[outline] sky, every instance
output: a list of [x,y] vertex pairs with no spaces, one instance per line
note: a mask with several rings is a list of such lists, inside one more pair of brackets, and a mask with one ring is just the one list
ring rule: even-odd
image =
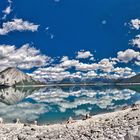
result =
[[140,9],[140,4],[139,0],[118,0],[116,1],[108,0],[38,0],[0,0],[0,59],[0,66],[2,70],[8,67],[17,67],[35,78],[54,80],[61,80],[68,77],[73,78],[93,78],[97,77],[118,78],[128,78],[140,72],[140,14],[139,7]]

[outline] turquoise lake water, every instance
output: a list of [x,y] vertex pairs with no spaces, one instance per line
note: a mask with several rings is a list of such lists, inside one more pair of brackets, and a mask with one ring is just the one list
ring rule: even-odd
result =
[[121,109],[124,105],[130,105],[134,103],[138,103],[140,100],[140,86],[128,86],[130,87],[122,86],[72,86],[68,87],[57,87],[35,88],[19,88],[15,89],[11,87],[12,88],[2,89],[0,91],[0,116],[7,122],[13,122],[17,117],[23,122],[31,123],[35,120],[37,120],[39,124],[58,123],[66,121],[70,116],[76,119],[81,119],[85,114],[90,113],[91,115],[102,114],[100,113],[110,112]]

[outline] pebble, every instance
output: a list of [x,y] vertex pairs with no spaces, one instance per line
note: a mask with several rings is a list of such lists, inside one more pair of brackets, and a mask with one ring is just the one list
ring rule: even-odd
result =
[[83,121],[79,120],[80,121],[75,121],[71,118],[69,119],[69,123],[65,124],[58,124],[52,125],[46,126],[48,125],[38,126],[36,122],[35,125],[21,124],[22,123],[14,124],[1,124],[0,131],[0,140],[12,140],[14,137],[14,140],[131,140],[136,139],[134,138],[140,139],[140,105],[133,105],[132,107],[127,109],[111,113],[94,116]]

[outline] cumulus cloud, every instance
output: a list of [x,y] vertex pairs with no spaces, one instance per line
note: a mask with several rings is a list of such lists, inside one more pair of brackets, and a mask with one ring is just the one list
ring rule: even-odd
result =
[[39,68],[38,70],[42,71],[43,72],[53,73],[57,73],[64,72],[65,69],[58,67],[49,67],[45,68]]
[[117,78],[129,78],[137,74],[131,70],[133,69],[127,67],[123,68],[119,67],[117,67],[112,71],[116,74],[113,76],[117,76]]
[[62,62],[69,60],[68,56],[63,56],[61,60],[59,61]]
[[111,73],[100,73],[99,76],[100,77],[106,78],[105,77],[109,79],[113,79],[124,78],[129,78],[136,75],[136,74],[131,68],[125,67],[124,68],[120,67],[115,67],[117,68],[112,69]]
[[64,71],[63,69],[55,67],[53,68],[54,67],[49,67],[47,68],[40,68],[36,70],[31,74],[29,75],[31,76],[35,78],[35,79],[39,79],[43,81],[45,80],[43,79],[46,79],[45,82],[47,81],[48,82],[55,82],[53,81],[57,82],[63,80],[65,78],[69,77],[71,75],[69,71]]
[[104,58],[106,59],[103,59],[97,63],[93,63],[89,64],[80,62],[81,63],[79,63],[75,66],[77,70],[83,71],[96,70],[100,70],[105,72],[109,72],[115,67],[113,66],[117,63],[114,61],[109,61],[111,60]]
[[117,54],[117,58],[122,62],[127,63],[132,60],[138,57],[140,54],[139,52],[135,51],[132,49],[128,49],[124,51],[119,51]]
[[140,48],[140,35],[138,35],[133,39],[132,40],[132,45],[136,46],[136,47]]
[[106,59],[102,59],[99,63],[99,69],[105,72],[111,72],[112,70],[113,68],[114,70],[114,65],[117,63],[114,61],[109,61],[111,60],[104,58]]
[[100,66],[96,63],[89,64],[87,63],[83,63],[82,62],[78,63],[75,67],[76,67],[76,70],[85,71],[93,70],[97,70],[99,67]]
[[132,19],[130,23],[131,28],[134,29],[139,30],[140,28],[140,20],[138,19]]
[[50,59],[50,57],[46,56],[41,54],[39,50],[35,49],[34,47],[30,47],[29,43],[24,45],[19,48],[15,48],[17,47],[13,45],[14,46],[6,45],[0,45],[0,61],[1,69],[3,69],[9,67],[17,67],[23,69],[29,69],[34,67],[38,67],[47,65],[47,63]]
[[78,59],[85,59],[91,57],[93,57],[93,53],[92,55],[90,51],[79,51],[76,57]]
[[91,78],[96,78],[98,74],[94,71],[92,70],[93,71],[88,71],[88,72],[83,74],[84,77]]
[[28,21],[24,21],[23,19],[18,19],[16,18],[11,21],[6,22],[2,24],[2,28],[0,28],[0,35],[5,35],[9,33],[9,32],[18,31],[22,32],[23,31],[30,31],[34,32],[38,30],[39,25],[36,25]]
[[[40,79],[47,82],[58,82],[64,79],[68,79],[72,82],[74,82],[78,80],[84,81],[88,78],[97,78],[104,77],[110,79],[126,78],[131,77],[135,75],[135,72],[132,71],[132,69],[125,67],[126,68],[121,68],[115,67],[120,60],[120,59],[126,62],[127,54],[126,56],[124,55],[120,57],[120,53],[118,58],[108,58],[110,59],[105,58],[95,63],[86,63],[80,62],[80,60],[71,59],[71,60],[66,56],[62,57],[59,64],[56,64],[52,66],[50,66],[46,68],[40,68],[36,70],[31,74],[30,75],[37,79]],[[70,70],[72,67],[74,70],[72,73]],[[128,52],[129,55],[131,55],[131,53]],[[138,54],[137,56],[137,61],[138,59]],[[120,73],[118,72],[121,71]]]
[[60,67],[69,68],[74,67],[79,64],[79,60],[72,59],[71,61],[68,57],[63,57],[61,61],[62,63],[59,64]]

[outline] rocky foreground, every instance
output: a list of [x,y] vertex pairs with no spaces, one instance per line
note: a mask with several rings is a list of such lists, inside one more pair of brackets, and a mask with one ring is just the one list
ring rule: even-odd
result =
[[140,140],[140,105],[135,105],[132,107],[124,110],[106,114],[94,116],[89,119],[83,121],[81,120],[77,121],[73,123],[65,124],[58,124],[52,125],[46,126],[48,125],[40,126],[35,125],[19,124],[0,124],[0,140]]

